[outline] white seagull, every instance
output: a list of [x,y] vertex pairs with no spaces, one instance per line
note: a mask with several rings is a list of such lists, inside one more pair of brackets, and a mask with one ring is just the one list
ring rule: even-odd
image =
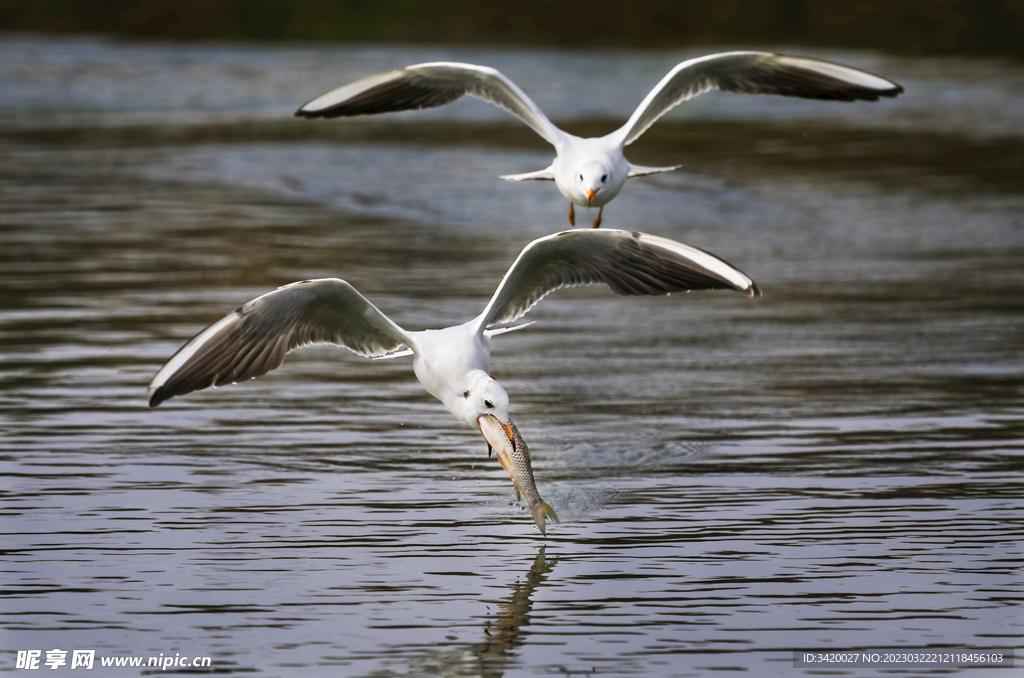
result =
[[[514,322],[548,294],[558,288],[604,283],[619,295],[665,295],[679,291],[710,289],[735,289],[750,296],[761,295],[758,286],[742,272],[712,254],[669,239],[629,231],[576,229],[537,239],[524,248],[503,279],[482,313],[466,323],[438,330],[408,331],[394,323],[344,280],[329,278],[292,283],[248,302],[195,336],[175,353],[152,379],[149,405],[153,408],[169,398],[209,387],[250,380],[281,366],[288,351],[307,345],[325,343],[343,346],[362,356],[378,358],[412,354],[414,374],[429,393],[441,401],[458,420],[492,438],[498,423],[515,449],[514,429],[509,417],[509,399],[504,389],[490,375],[490,337],[527,325],[489,329],[492,325]],[[485,428],[480,425],[483,417],[494,417]],[[543,531],[543,517],[537,523]]]
[[727,52],[687,60],[674,67],[645,98],[626,123],[620,129],[600,138],[581,138],[558,129],[514,83],[497,70],[485,66],[447,62],[424,63],[367,77],[322,95],[299,108],[294,115],[307,118],[353,116],[438,107],[468,95],[483,99],[511,112],[556,148],[556,158],[549,167],[535,172],[503,176],[507,181],[553,180],[561,193],[570,201],[569,222],[575,226],[574,205],[600,208],[592,227],[601,225],[603,207],[621,191],[628,178],[670,171],[682,166],[648,167],[631,164],[624,158],[623,149],[642,135],[659,118],[680,103],[713,89],[734,93],[767,94],[845,101],[864,100],[875,101],[882,97],[894,97],[903,92],[903,87],[883,78],[845,66],[814,59],[759,52]]

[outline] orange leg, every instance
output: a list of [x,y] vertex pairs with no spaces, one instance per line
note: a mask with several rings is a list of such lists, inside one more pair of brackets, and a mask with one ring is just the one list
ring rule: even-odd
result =
[[599,212],[593,224],[592,228],[599,228],[602,222],[603,205],[599,210]]
[[568,214],[568,219],[571,225],[575,226],[575,217],[574,206],[571,201]]

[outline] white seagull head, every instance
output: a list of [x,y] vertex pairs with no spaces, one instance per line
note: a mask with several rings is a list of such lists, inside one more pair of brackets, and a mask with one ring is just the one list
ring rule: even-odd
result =
[[[613,184],[615,178],[613,165],[606,158],[598,157],[591,157],[576,164],[574,182],[578,200],[578,204],[590,206],[604,205],[607,189]],[[605,190],[605,196],[599,195]]]
[[456,417],[474,428],[480,429],[479,418],[489,415],[495,417],[503,426],[507,427],[509,422],[509,399],[507,393],[491,376],[480,370],[472,370],[468,374],[460,392],[451,404],[450,410]]

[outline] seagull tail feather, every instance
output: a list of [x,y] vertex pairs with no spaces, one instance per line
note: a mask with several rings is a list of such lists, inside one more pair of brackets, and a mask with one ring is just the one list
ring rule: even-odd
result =
[[669,172],[679,169],[684,165],[677,165],[666,167],[648,167],[629,163],[628,178],[642,177],[660,173]]
[[541,170],[527,173],[510,175],[503,175],[499,177],[510,182],[517,182],[526,180],[555,181],[553,166],[550,166]]
[[491,329],[484,329],[484,335],[490,338],[509,332],[520,330],[533,324],[538,321],[532,321],[513,326],[502,327]]

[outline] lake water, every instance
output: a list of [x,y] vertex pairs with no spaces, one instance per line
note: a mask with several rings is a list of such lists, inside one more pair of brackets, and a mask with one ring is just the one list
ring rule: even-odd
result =
[[[1019,675],[1024,627],[1024,476],[1024,66],[1010,62],[801,51],[880,72],[908,89],[896,101],[849,105],[711,93],[680,108],[629,149],[635,163],[687,165],[679,172],[632,182],[605,211],[605,227],[648,231],[710,250],[747,272],[765,291],[759,300],[719,291],[641,300],[616,297],[603,287],[558,291],[530,312],[531,328],[493,341],[493,371],[510,395],[512,416],[531,445],[539,489],[563,519],[542,538],[478,433],[460,425],[414,381],[409,358],[375,363],[331,347],[304,348],[268,377],[147,407],[146,384],[181,343],[243,302],[288,282],[322,276],[344,277],[398,323],[413,330],[461,322],[479,312],[522,246],[566,226],[566,203],[549,183],[507,184],[496,176],[545,168],[552,153],[527,129],[499,110],[473,100],[427,113],[344,121],[304,121],[289,117],[298,105],[350,79],[411,63],[447,58],[498,66],[571,132],[614,130],[671,65],[704,51],[624,52],[129,43],[7,36],[0,43],[0,456],[3,474],[0,670],[16,671],[16,650],[94,649],[97,657],[209,656],[216,673],[262,676],[531,676],[535,675],[700,676],[713,671],[761,676],[816,675],[824,669],[793,666],[793,650],[947,652],[976,648],[1017,654],[1017,669],[917,666],[902,674]],[[875,668],[826,667],[828,675],[877,675]]]

